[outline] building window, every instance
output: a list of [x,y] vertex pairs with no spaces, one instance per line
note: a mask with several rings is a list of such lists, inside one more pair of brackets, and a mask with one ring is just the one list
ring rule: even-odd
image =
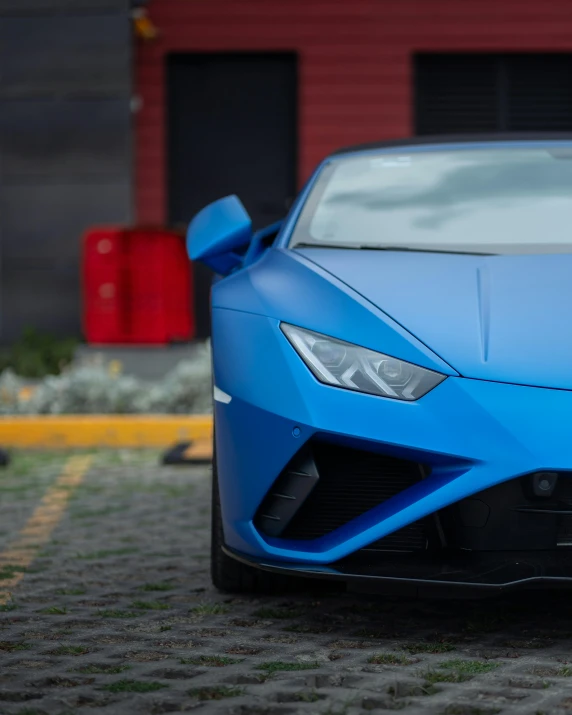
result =
[[415,108],[415,130],[418,135],[488,132],[537,131],[551,132],[572,131],[572,54],[562,53],[541,54],[435,53],[421,53],[414,56]]

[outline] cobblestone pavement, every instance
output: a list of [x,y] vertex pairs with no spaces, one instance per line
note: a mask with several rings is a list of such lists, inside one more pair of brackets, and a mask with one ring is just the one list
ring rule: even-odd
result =
[[[230,597],[213,591],[208,574],[209,469],[159,467],[156,453],[149,452],[98,452],[80,485],[69,489],[62,517],[46,543],[25,542],[35,557],[0,612],[0,713],[38,714],[159,713],[194,710],[241,715],[278,715],[291,713],[346,714],[402,710],[406,713],[462,715],[569,713],[572,709],[572,628],[571,595],[547,592],[482,601],[417,601],[348,595],[304,595],[280,598]],[[7,563],[5,556],[47,491],[56,481],[69,455],[17,455],[11,467],[0,472],[1,495],[0,544],[0,584],[13,582],[22,566]]]

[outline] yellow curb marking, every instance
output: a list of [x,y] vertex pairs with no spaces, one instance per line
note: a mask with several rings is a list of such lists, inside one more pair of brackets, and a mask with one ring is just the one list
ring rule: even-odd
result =
[[[62,472],[55,482],[48,490],[18,536],[0,555],[0,570],[13,566],[19,569],[25,569],[29,567],[64,515],[69,501],[74,491],[82,481],[92,461],[93,457],[89,455],[72,457],[67,460]],[[15,573],[11,578],[0,581],[0,605],[5,605],[11,598],[13,590],[25,576],[23,571]]]
[[33,448],[83,448],[106,447],[132,448],[143,447],[167,448],[177,443],[188,441],[208,441],[212,436],[212,416],[208,415],[22,415],[0,416],[0,444],[4,447]]

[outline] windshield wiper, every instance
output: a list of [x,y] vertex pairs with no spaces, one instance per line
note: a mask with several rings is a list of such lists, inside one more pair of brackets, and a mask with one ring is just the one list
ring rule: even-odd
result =
[[338,248],[359,250],[365,247],[357,244],[334,243],[323,243],[299,242],[290,247],[293,249],[298,248]]
[[365,250],[395,251],[402,252],[417,252],[430,253],[451,254],[474,255],[496,255],[489,252],[483,252],[471,250],[456,250],[452,248],[445,249],[429,248],[419,246],[383,245],[360,245],[359,248]]
[[450,249],[445,249],[427,248],[419,246],[388,245],[382,244],[373,244],[369,245],[365,244],[320,243],[300,242],[292,246],[291,249],[302,248],[317,248],[367,250],[406,252],[440,253],[447,254],[479,255],[488,256],[486,255],[497,255],[489,252],[471,251],[466,251]]

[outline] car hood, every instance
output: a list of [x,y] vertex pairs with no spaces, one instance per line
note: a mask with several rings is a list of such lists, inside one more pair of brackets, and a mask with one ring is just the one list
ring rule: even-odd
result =
[[340,249],[296,249],[307,258],[335,276],[387,314],[463,376],[481,379],[534,386],[572,389],[572,254],[493,256]]

